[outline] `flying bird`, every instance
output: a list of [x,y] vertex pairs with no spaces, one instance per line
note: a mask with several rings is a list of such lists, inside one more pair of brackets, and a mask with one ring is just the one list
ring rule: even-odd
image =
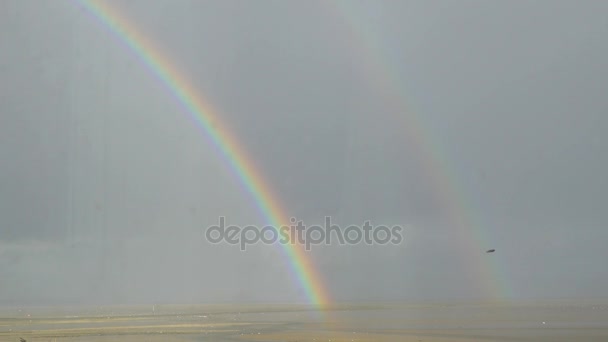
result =
[[495,252],[495,249],[490,249],[485,252],[487,253],[491,253]]

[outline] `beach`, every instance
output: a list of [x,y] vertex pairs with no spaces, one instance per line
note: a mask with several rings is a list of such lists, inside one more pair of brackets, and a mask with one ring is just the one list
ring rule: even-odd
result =
[[287,304],[207,305],[169,305],[92,307],[36,308],[13,307],[0,309],[0,341],[19,341],[20,337],[28,341],[292,341],[424,341],[428,342],[489,341],[608,341],[608,301],[563,301],[500,303],[438,303],[406,304],[402,303],[336,304],[320,310],[306,305]]

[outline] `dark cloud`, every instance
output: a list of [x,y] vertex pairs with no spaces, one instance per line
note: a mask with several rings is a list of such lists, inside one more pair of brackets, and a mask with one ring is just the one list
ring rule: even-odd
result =
[[[480,263],[494,270],[511,297],[604,296],[608,277],[602,264],[605,257],[608,158],[606,99],[607,61],[605,3],[554,1],[526,2],[359,2],[333,6],[324,2],[242,1],[201,2],[179,1],[110,1],[184,74],[221,123],[229,127],[289,215],[320,223],[326,214],[343,223],[373,222],[408,225],[404,246],[320,247],[311,254],[335,299],[378,299],[469,298],[478,295],[480,278],[471,262],[471,255],[492,259]],[[98,22],[71,3],[9,1],[0,4],[0,161],[0,234],[1,303],[129,302],[302,300],[284,257],[276,247],[258,246],[247,252],[203,242],[203,229],[223,215],[235,224],[263,224],[259,210],[204,133],[202,127],[186,115],[170,92]]]

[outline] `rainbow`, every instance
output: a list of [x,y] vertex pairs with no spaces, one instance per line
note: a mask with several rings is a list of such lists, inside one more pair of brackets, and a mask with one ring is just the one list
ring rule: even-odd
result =
[[[245,150],[238,141],[222,123],[220,116],[175,66],[153,43],[150,38],[141,34],[132,23],[115,8],[102,1],[88,0],[76,0],[79,5],[130,50],[178,102],[186,113],[193,119],[206,135],[254,201],[258,209],[268,224],[278,229],[282,226],[290,226],[290,221],[280,205],[279,201],[247,155]],[[328,297],[321,278],[314,268],[310,258],[306,253],[303,247],[297,244],[280,244],[291,265],[290,271],[305,294],[309,303],[320,309],[324,308],[328,303]]]
[[433,139],[434,135],[428,124],[424,124],[421,115],[411,110],[404,101],[403,81],[398,78],[398,61],[392,61],[389,54],[385,53],[387,47],[383,46],[380,32],[374,32],[375,27],[363,18],[364,10],[356,7],[357,1],[324,1],[328,11],[344,24],[348,30],[350,44],[362,61],[361,69],[374,88],[381,90],[386,102],[402,110],[397,116],[408,144],[415,147],[419,161],[429,177],[435,194],[441,204],[445,209],[451,224],[458,232],[460,241],[454,241],[462,246],[462,261],[468,269],[472,288],[484,298],[494,300],[499,300],[511,295],[507,282],[498,271],[499,267],[481,253],[492,246],[488,241],[487,231],[481,221],[481,217],[475,214],[475,205],[460,184],[457,171],[453,167],[454,163],[448,156],[439,139]]

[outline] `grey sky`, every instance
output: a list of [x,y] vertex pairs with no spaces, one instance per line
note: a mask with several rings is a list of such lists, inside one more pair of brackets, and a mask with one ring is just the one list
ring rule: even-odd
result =
[[[363,1],[339,6],[320,1],[109,1],[176,64],[234,133],[271,186],[288,214],[317,223],[327,214],[344,223],[372,222],[408,225],[405,244],[398,247],[317,247],[312,256],[335,300],[472,298],[479,295],[470,266],[462,263],[463,248],[479,248],[481,258],[489,258],[506,297],[527,298],[608,295],[606,260],[608,185],[608,140],[603,133],[608,126],[608,26],[605,19],[608,3],[596,1]],[[233,247],[207,245],[201,232],[222,214],[235,224],[263,224],[252,202],[207,139],[166,90],[121,43],[69,1],[4,1],[0,2],[0,234],[0,303],[143,302],[256,300],[303,301],[276,246],[256,246],[244,254]],[[457,231],[442,199],[455,206],[465,205],[474,222],[470,231],[482,230],[488,245],[477,245]],[[424,164],[429,149],[438,151],[448,169],[438,171],[461,190],[447,200]],[[409,112],[423,123],[428,144],[423,151],[406,137]],[[391,90],[376,80],[384,71],[395,81]],[[385,101],[388,92],[398,92],[400,102]],[[356,34],[371,33],[372,44]],[[491,257],[480,252],[496,247]]]

